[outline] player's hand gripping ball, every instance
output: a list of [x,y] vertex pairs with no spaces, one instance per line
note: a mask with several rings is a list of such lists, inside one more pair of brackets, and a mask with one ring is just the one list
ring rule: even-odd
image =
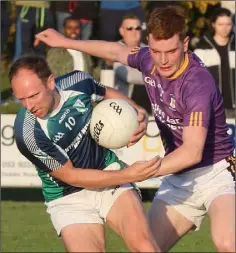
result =
[[93,139],[100,145],[106,148],[113,149],[118,149],[127,146],[131,137],[134,133],[139,124],[137,117],[137,113],[135,109],[127,102],[121,99],[106,99],[99,103],[93,110],[92,115],[90,126],[90,132]]

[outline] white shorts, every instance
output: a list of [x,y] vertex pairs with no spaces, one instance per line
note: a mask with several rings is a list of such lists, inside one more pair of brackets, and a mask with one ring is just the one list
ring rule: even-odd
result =
[[[50,215],[51,220],[53,225],[56,230],[58,235],[60,235],[62,229],[68,225],[82,223],[80,224],[89,223],[105,224],[107,215],[113,205],[119,196],[124,192],[131,189],[138,189],[129,183],[125,185],[121,185],[99,189],[84,189],[78,192],[70,194],[61,198],[46,203],[47,211]],[[120,164],[116,162],[110,165],[103,170],[120,170]]]
[[229,167],[229,163],[225,160],[223,160],[213,165],[199,168],[184,173],[179,175],[171,175],[164,177],[161,185],[154,198],[154,201],[158,199],[162,200],[176,209],[180,213],[192,222],[196,226],[196,230],[199,230],[202,221],[206,214],[211,203],[214,199],[220,195],[227,194],[235,194],[235,184],[233,176],[227,168]]

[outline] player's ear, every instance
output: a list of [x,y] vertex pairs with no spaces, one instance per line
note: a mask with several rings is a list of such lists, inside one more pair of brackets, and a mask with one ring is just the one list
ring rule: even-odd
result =
[[184,52],[187,52],[188,51],[188,47],[190,39],[189,36],[186,36],[183,42],[184,46]]
[[124,36],[124,28],[122,26],[119,28],[119,32],[122,37]]
[[47,82],[47,85],[50,90],[54,90],[55,88],[55,80],[53,75],[50,75]]

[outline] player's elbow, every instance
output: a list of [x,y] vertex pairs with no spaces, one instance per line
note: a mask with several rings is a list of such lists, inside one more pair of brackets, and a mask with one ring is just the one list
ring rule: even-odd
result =
[[195,158],[194,163],[197,164],[201,162],[202,160],[202,155],[199,155],[195,156]]
[[192,155],[192,161],[193,165],[200,163],[202,160],[202,150],[195,148],[197,149],[193,149],[192,153],[191,157]]
[[72,164],[71,161],[68,161],[63,167],[50,173],[50,175],[64,182],[65,183],[70,185],[79,187],[79,183],[80,183],[78,179],[80,179],[80,171],[79,169],[75,169]]
[[75,187],[84,187],[86,186],[82,183],[80,175],[80,170],[82,169],[75,169],[77,170],[73,170],[65,176],[63,181],[66,183]]
[[72,177],[74,176],[70,173],[68,175],[63,178],[63,181],[67,184],[74,186],[75,186],[76,183],[75,178],[76,177]]
[[117,47],[115,52],[114,53],[114,61],[120,62],[121,64],[128,65],[128,56],[131,49],[128,46],[117,44]]

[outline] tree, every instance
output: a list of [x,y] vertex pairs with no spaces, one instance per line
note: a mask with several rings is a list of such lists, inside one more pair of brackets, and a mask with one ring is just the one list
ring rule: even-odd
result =
[[200,37],[208,26],[210,21],[209,19],[211,12],[212,14],[213,9],[220,6],[220,1],[180,1],[180,5],[184,7],[187,13],[187,32],[190,37]]

